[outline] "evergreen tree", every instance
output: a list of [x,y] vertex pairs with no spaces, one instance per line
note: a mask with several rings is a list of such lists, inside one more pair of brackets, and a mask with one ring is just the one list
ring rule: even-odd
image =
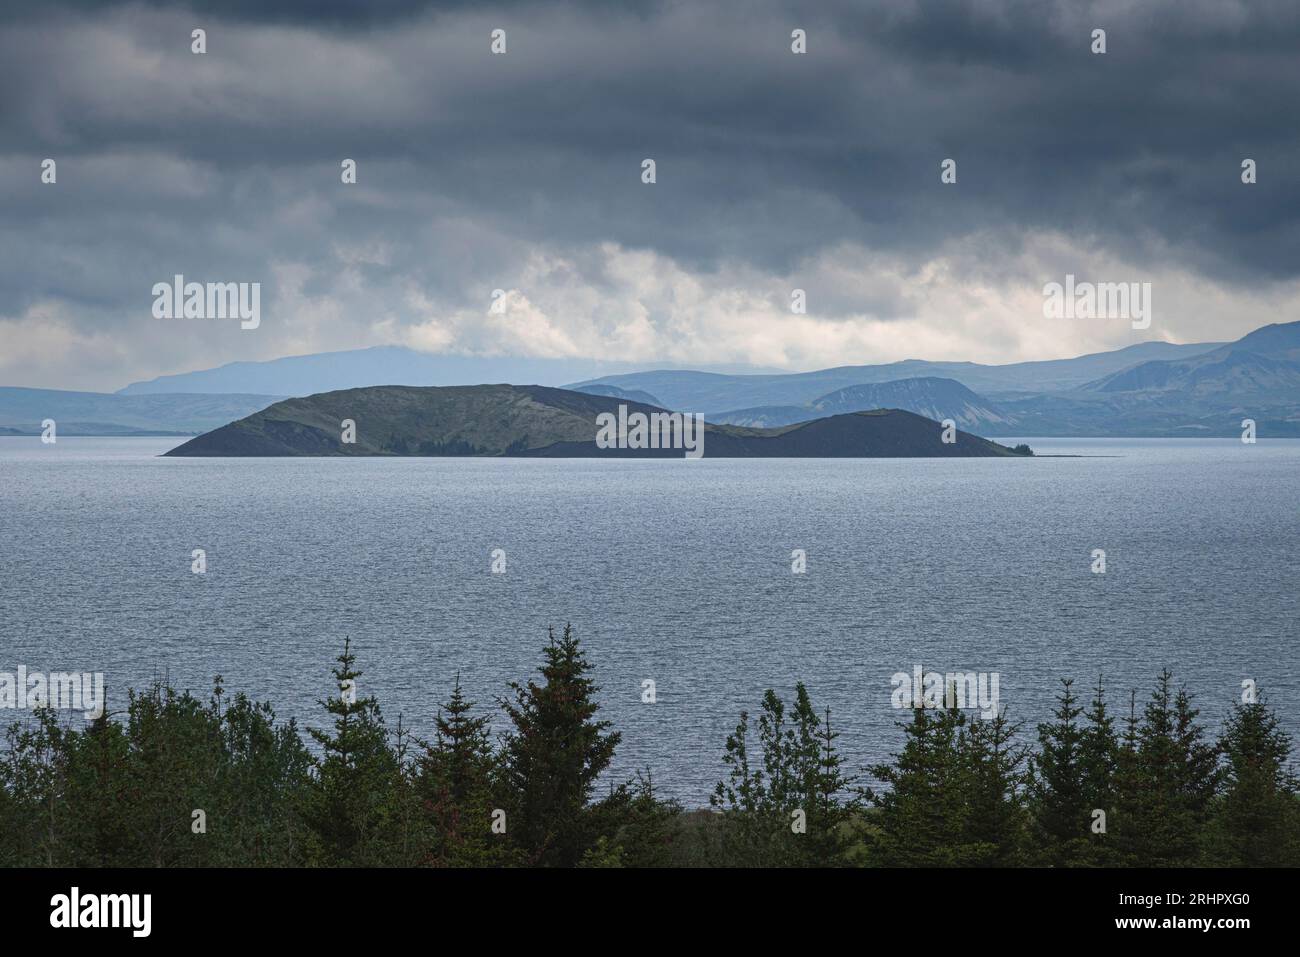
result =
[[949,699],[949,708],[915,708],[912,722],[900,725],[908,736],[894,763],[874,766],[871,773],[890,789],[867,792],[878,813],[871,818],[868,843],[873,863],[885,866],[968,866],[1009,865],[1022,862],[1028,825],[1024,795],[1026,750],[1013,742],[1018,729],[1002,713],[987,719],[968,719]]
[[1134,827],[1128,834],[1129,849],[1144,866],[1171,866],[1187,859],[1196,839],[1193,823],[1186,814],[1180,796],[1181,770],[1178,766],[1179,750],[1174,738],[1175,730],[1174,694],[1171,674],[1166,670],[1159,676],[1156,687],[1145,707],[1137,733],[1137,770],[1138,784],[1131,812]]
[[1290,737],[1280,728],[1276,715],[1262,700],[1234,706],[1219,742],[1224,759],[1223,793],[1213,804],[1212,822],[1206,842],[1206,863],[1218,866],[1300,866],[1300,806],[1297,802],[1297,781],[1289,765],[1292,745]]
[[1130,691],[1130,705],[1124,720],[1124,730],[1118,743],[1113,781],[1114,796],[1113,803],[1114,813],[1108,813],[1108,830],[1112,836],[1109,845],[1111,858],[1117,866],[1133,866],[1137,864],[1143,840],[1141,814],[1144,787],[1139,755],[1139,722],[1136,706],[1136,691]]
[[387,861],[389,829],[401,765],[388,745],[388,733],[376,698],[356,695],[360,675],[348,639],[333,671],[340,695],[319,702],[334,719],[332,732],[309,728],[312,738],[320,745],[324,756],[315,761],[316,775],[305,801],[304,817],[310,829],[312,861],[333,866],[375,866]]
[[210,827],[207,839],[214,844],[214,863],[224,866],[298,866],[303,864],[305,828],[298,814],[310,783],[312,760],[293,720],[279,726],[269,703],[254,703],[241,693],[226,702],[218,678],[211,709],[219,716],[224,755],[216,786],[219,797],[216,811],[208,809]]
[[1034,831],[1042,862],[1054,866],[1066,866],[1081,862],[1087,856],[1090,809],[1085,796],[1085,750],[1086,732],[1077,721],[1083,712],[1072,692],[1072,679],[1062,679],[1062,689],[1058,696],[1053,722],[1038,724],[1039,751],[1032,760],[1029,782],[1032,799]]
[[849,826],[860,805],[860,797],[852,778],[845,773],[842,758],[835,744],[840,734],[832,728],[830,707],[824,709],[823,717],[819,718],[804,683],[796,683],[794,715],[796,730],[796,759],[793,764],[799,806],[805,813],[806,832],[800,838],[804,861],[814,867],[842,864],[850,846]]
[[578,863],[596,837],[588,805],[598,776],[609,766],[620,737],[605,720],[597,720],[596,684],[587,674],[592,668],[568,624],[559,640],[550,629],[541,674],[545,682],[510,683],[515,698],[500,702],[514,729],[504,740],[504,777],[511,797],[506,829],[531,863],[544,866],[570,866]]
[[748,753],[749,715],[744,711],[735,733],[728,738],[724,763],[730,768],[728,781],[717,783],[710,804],[724,813],[722,857],[726,863],[756,866],[825,866],[842,864],[851,840],[847,826],[859,803],[835,745],[838,734],[831,729],[829,708],[823,720],[818,717],[805,684],[796,684],[795,703],[787,724],[785,705],[771,688],[765,693],[758,721],[762,768],[751,767]]
[[958,744],[960,763],[959,788],[965,799],[960,842],[964,847],[962,863],[975,866],[1012,866],[1023,863],[1026,832],[1028,824],[1024,797],[1026,749],[1013,742],[1020,726],[1008,721],[1003,713],[998,713],[992,717],[969,721],[959,733]]
[[129,785],[125,774],[129,759],[129,743],[121,725],[112,720],[106,706],[104,712],[82,733],[64,730],[62,754],[58,757],[64,838],[63,858],[67,865],[85,867],[142,866],[141,857],[132,845],[125,824],[135,810],[131,803],[140,796]]
[[412,756],[411,749],[414,739],[399,713],[396,726],[392,734],[392,752],[396,768],[383,813],[386,819],[386,834],[384,843],[387,857],[385,863],[392,866],[411,867],[426,863],[429,857],[429,848],[434,842],[432,822],[425,811],[420,760]]
[[674,800],[661,800],[655,793],[652,777],[648,771],[638,773],[634,781],[614,787],[609,796],[596,804],[593,811],[599,836],[595,845],[584,855],[583,866],[657,867],[679,865],[677,842],[681,832],[681,806]]
[[432,832],[426,863],[448,866],[481,866],[505,864],[512,861],[509,842],[502,836],[491,833],[491,814],[501,802],[496,799],[500,769],[498,758],[490,744],[490,718],[471,714],[474,706],[463,694],[457,675],[450,698],[440,709],[435,719],[435,739],[420,761],[418,785],[425,812],[430,820]]
[[[847,863],[857,850],[851,828],[864,829],[871,862],[893,866],[1012,866],[1026,863],[1026,837],[1045,847],[1053,864],[1292,866],[1300,864],[1300,785],[1290,767],[1291,741],[1264,703],[1235,706],[1217,744],[1207,741],[1191,697],[1164,672],[1140,715],[1134,694],[1119,738],[1100,683],[1085,714],[1066,681],[1051,720],[1041,724],[1026,793],[1025,754],[1004,714],[978,721],[954,709],[915,709],[895,762],[871,769],[884,786],[865,815],[841,762],[829,711],[818,712],[801,683],[790,708],[769,690],[754,723],[744,712],[723,756],[729,772],[710,798],[715,812],[684,814],[675,802],[659,799],[648,771],[593,802],[596,778],[609,766],[618,736],[598,719],[588,662],[568,628],[546,651],[542,684],[518,685],[506,709],[513,731],[494,752],[486,717],[475,716],[457,681],[436,720],[434,741],[413,758],[401,719],[390,738],[374,698],[355,697],[356,665],[348,642],[334,670],[340,695],[323,703],[333,718],[332,730],[311,732],[322,753],[314,760],[293,723],[277,724],[270,706],[226,695],[218,677],[208,705],[160,680],[129,695],[125,711],[69,724],[41,709],[8,729],[0,761],[0,865],[65,867],[559,864],[601,867],[725,864],[797,866]],[[1106,810],[1109,834],[1091,834],[1093,808]],[[492,834],[493,811],[507,809],[508,835]],[[193,809],[204,810],[207,830],[191,827]]]
[[1200,711],[1192,706],[1192,698],[1185,688],[1180,688],[1175,698],[1175,712],[1174,737],[1179,771],[1178,786],[1182,806],[1189,817],[1195,830],[1196,839],[1188,847],[1189,858],[1194,854],[1193,845],[1198,842],[1207,820],[1211,802],[1218,790],[1222,775],[1219,766],[1219,746],[1206,742],[1204,729],[1196,720]]
[[210,865],[217,843],[192,831],[192,810],[215,814],[220,800],[219,783],[227,761],[223,750],[219,716],[186,691],[179,693],[164,682],[156,681],[142,692],[129,692],[125,727],[127,754],[123,777],[128,794],[120,824],[125,830],[135,864],[150,867]]
[[1171,674],[1163,670],[1135,732],[1135,753],[1125,755],[1122,764],[1124,788],[1120,847],[1129,862],[1145,866],[1185,866],[1195,862],[1217,777],[1215,748],[1203,742],[1204,731],[1196,722],[1197,713],[1185,691],[1173,692]]
[[902,750],[895,755],[895,761],[871,767],[872,775],[889,787],[884,791],[868,790],[868,796],[876,808],[868,838],[873,864],[880,866],[956,866],[970,863],[979,851],[963,846],[966,812],[965,799],[960,790],[963,776],[957,738],[967,719],[959,710],[914,708],[911,722],[898,723],[907,736]]
[[489,784],[492,768],[492,747],[489,739],[490,719],[486,715],[476,717],[472,715],[473,704],[464,697],[457,674],[450,699],[440,709],[435,721],[436,744],[429,754],[429,763],[446,787],[448,798],[455,804],[463,803],[474,790]]
[[[1086,715],[1087,726],[1083,729],[1079,760],[1083,802],[1088,814],[1088,851],[1074,863],[1101,866],[1111,862],[1111,847],[1108,836],[1109,820],[1113,813],[1115,801],[1116,778],[1120,745],[1114,730],[1114,719],[1107,710],[1102,682],[1100,676]],[[1097,809],[1105,813],[1105,830],[1094,833],[1093,814]]]

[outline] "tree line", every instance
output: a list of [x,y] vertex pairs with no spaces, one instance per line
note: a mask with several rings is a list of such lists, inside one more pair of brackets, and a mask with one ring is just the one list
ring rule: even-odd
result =
[[1235,705],[1217,739],[1210,738],[1189,695],[1164,671],[1141,706],[1133,692],[1121,714],[1114,713],[1100,681],[1081,700],[1070,680],[1063,681],[1052,717],[1029,732],[1002,713],[983,720],[955,708],[917,708],[901,723],[902,745],[892,760],[855,775],[845,765],[829,709],[818,710],[802,683],[789,704],[769,689],[753,716],[744,711],[721,749],[722,775],[705,809],[689,810],[657,794],[649,771],[613,784],[606,776],[621,737],[599,713],[592,665],[571,628],[549,633],[538,675],[497,699],[507,730],[494,742],[489,721],[454,683],[428,742],[386,722],[377,699],[355,695],[360,670],[347,642],[332,671],[340,693],[320,703],[333,720],[329,728],[309,731],[312,750],[294,721],[280,722],[270,705],[227,692],[218,677],[207,703],[160,680],[129,694],[125,711],[73,729],[45,709],[9,726],[0,760],[0,864],[8,866],[371,866],[496,867],[813,866],[1293,866],[1300,862],[1300,806],[1289,738],[1264,700]]

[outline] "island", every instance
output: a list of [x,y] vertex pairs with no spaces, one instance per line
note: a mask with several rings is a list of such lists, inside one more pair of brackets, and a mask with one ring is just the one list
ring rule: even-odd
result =
[[[679,443],[664,443],[671,447],[638,447],[635,440],[612,446],[598,440],[603,424],[651,421],[653,428],[685,420],[689,450],[693,417],[615,395],[599,395],[534,385],[491,385],[430,387],[380,386],[335,391],[279,401],[260,411],[196,437],[165,454],[190,457],[383,456],[645,457],[668,458],[690,457]],[[1022,457],[1032,454],[1026,445],[1013,449],[910,412],[893,408],[834,415],[774,428],[762,428],[704,423],[700,445],[703,458]]]

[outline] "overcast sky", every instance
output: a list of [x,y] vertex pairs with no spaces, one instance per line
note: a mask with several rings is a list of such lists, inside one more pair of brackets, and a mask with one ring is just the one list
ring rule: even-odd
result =
[[[1233,339],[1264,323],[1300,319],[1300,5],[1288,0],[1026,0],[1022,2],[702,2],[423,3],[407,0],[354,4],[247,0],[177,5],[48,1],[5,5],[0,21],[0,384],[112,390],[134,380],[234,361],[394,343],[437,352],[610,358],[656,365],[750,364],[796,369],[919,358],[1001,362],[1075,355],[1153,338],[1182,342]],[[262,283],[261,326],[153,318],[151,286],[178,273],[191,280]],[[1042,286],[1070,274],[1097,281],[1151,281],[1155,319],[1145,332],[1122,319],[1044,319]],[[1259,183],[1241,184],[1241,160],[1257,160]],[[807,315],[790,312],[791,289],[807,290]],[[957,184],[939,182],[943,159],[957,160]],[[358,183],[341,183],[342,159],[357,160]],[[41,183],[41,161],[57,160],[57,183]],[[491,54],[490,32],[505,29],[507,53]],[[642,159],[657,161],[657,183],[641,183]],[[508,290],[504,314],[488,311],[495,288]],[[793,29],[807,31],[807,54],[791,53]],[[207,30],[207,53],[191,53],[193,29]],[[1105,55],[1090,52],[1095,27],[1107,30]]]

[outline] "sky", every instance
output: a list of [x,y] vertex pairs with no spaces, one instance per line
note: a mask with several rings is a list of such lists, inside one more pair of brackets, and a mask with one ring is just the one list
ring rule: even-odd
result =
[[[797,370],[915,358],[999,362],[1068,357],[1150,340],[1229,341],[1265,323],[1295,320],[1300,299],[1300,4],[1267,0],[822,1],[445,3],[228,0],[179,4],[48,1],[0,6],[0,385],[112,391],[134,380],[246,360],[392,344],[445,354],[613,359],[651,367],[728,365]],[[261,283],[261,324],[155,318],[153,286],[179,274],[191,281]],[[1139,331],[1126,319],[1045,318],[1043,287],[1068,275],[1094,282],[1151,282],[1152,325]],[[1256,160],[1257,183],[1241,183],[1244,158]],[[356,183],[342,183],[342,160],[356,160]],[[956,183],[941,182],[943,160],[956,160]],[[807,53],[792,53],[792,30],[805,31]],[[806,314],[791,311],[793,289],[805,290]],[[192,53],[193,30],[206,31],[206,53]],[[1106,30],[1106,53],[1092,53],[1095,28]],[[55,183],[41,182],[44,159],[56,161]],[[641,181],[644,159],[655,160],[655,183]],[[490,50],[496,29],[505,30],[505,54]]]

